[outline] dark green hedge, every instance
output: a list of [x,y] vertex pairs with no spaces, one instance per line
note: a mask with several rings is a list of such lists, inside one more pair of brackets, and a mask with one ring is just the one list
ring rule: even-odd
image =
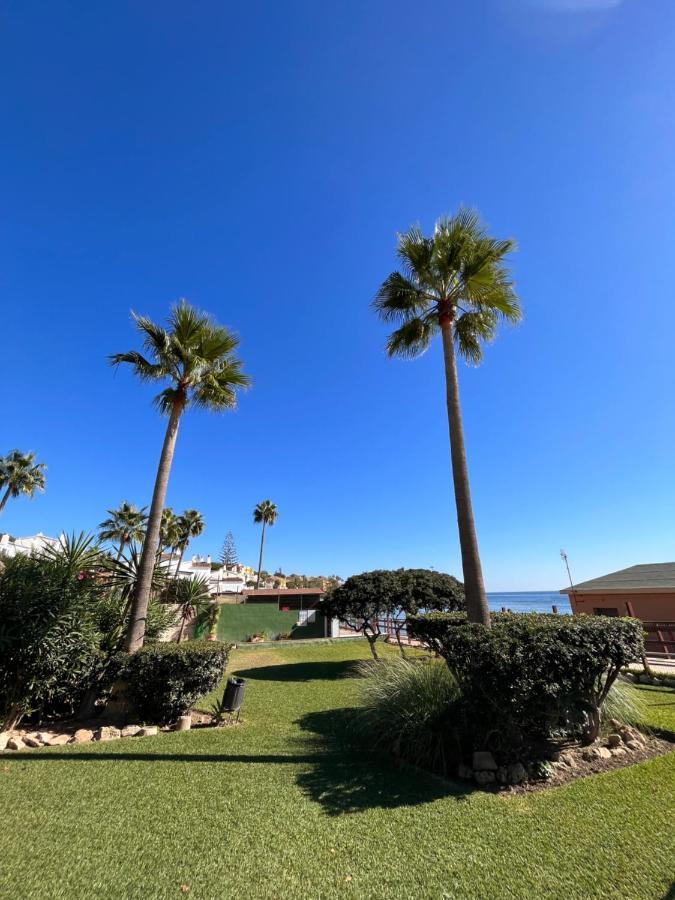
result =
[[575,736],[590,741],[598,735],[600,709],[608,691],[623,666],[640,657],[643,649],[642,623],[634,619],[613,617],[498,614],[492,616],[492,629],[470,623],[457,614],[431,613],[409,619],[410,632],[444,658],[460,686],[468,731],[475,749],[488,746],[506,751],[527,745],[536,745],[560,736]]
[[127,684],[128,695],[135,709],[143,721],[162,724],[175,721],[179,717],[188,713],[200,697],[208,693],[216,687],[224,675],[231,645],[219,642],[188,641],[183,643],[162,643],[146,647],[123,659],[120,676]]

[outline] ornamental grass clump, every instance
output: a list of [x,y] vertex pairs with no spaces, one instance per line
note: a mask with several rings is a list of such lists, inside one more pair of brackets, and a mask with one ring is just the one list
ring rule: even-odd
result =
[[445,664],[437,660],[393,658],[379,661],[363,661],[355,666],[355,674],[362,679],[362,705],[353,722],[353,729],[371,748],[390,752],[418,766],[445,774],[449,763],[446,746],[450,720],[459,695],[456,681]]
[[492,629],[470,623],[461,617],[439,613],[412,617],[408,624],[412,633],[444,658],[460,689],[466,736],[471,749],[492,749],[506,760],[528,753],[535,753],[551,742],[575,739],[590,743],[598,737],[603,705],[622,668],[640,656],[643,650],[642,625],[636,619],[582,616],[496,614],[492,618]]

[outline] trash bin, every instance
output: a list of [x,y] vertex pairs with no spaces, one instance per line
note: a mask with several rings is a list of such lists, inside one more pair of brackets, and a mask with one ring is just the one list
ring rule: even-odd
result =
[[243,702],[246,682],[244,678],[234,676],[229,678],[227,682],[223,700],[223,705],[226,710],[230,712],[238,712]]

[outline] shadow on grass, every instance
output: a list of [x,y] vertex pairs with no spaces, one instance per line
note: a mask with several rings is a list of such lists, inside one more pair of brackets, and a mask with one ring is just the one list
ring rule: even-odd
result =
[[248,669],[237,669],[237,676],[255,680],[285,682],[305,682],[313,680],[331,680],[349,675],[354,666],[354,660],[345,661],[326,661],[287,663],[276,665],[261,666]]
[[663,897],[662,900],[675,900],[675,882],[673,882],[669,889]]
[[335,709],[309,713],[296,722],[318,752],[311,771],[300,773],[296,778],[298,785],[308,798],[320,804],[328,815],[333,816],[360,811],[376,807],[389,809],[424,804],[449,797],[464,801],[474,788],[471,784],[451,782],[416,768],[396,758],[364,749],[353,730],[355,709]]

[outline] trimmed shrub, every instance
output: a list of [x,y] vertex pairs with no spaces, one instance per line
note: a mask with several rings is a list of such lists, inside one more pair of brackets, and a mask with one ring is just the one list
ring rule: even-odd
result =
[[187,714],[199,698],[213,690],[224,676],[231,645],[220,642],[187,641],[182,643],[163,643],[144,647],[125,659],[119,676],[127,684],[127,695],[143,721],[164,724],[175,721],[181,716]]
[[355,716],[353,727],[357,734],[373,749],[385,750],[427,769],[446,774],[449,761],[446,749],[446,736],[450,733],[455,708],[459,699],[459,691],[456,682],[445,663],[430,659],[408,659],[399,657],[378,661],[363,661],[355,667],[355,674],[363,680],[361,693],[363,705]]
[[409,622],[412,632],[430,648],[442,656],[456,679],[461,691],[466,733],[472,749],[490,748],[508,755],[524,747],[535,748],[557,738],[580,738],[586,742],[592,742],[599,734],[601,708],[622,667],[641,656],[643,648],[642,625],[635,619],[610,617],[500,614],[492,616],[492,629],[468,622],[462,617],[438,612],[412,618]]

